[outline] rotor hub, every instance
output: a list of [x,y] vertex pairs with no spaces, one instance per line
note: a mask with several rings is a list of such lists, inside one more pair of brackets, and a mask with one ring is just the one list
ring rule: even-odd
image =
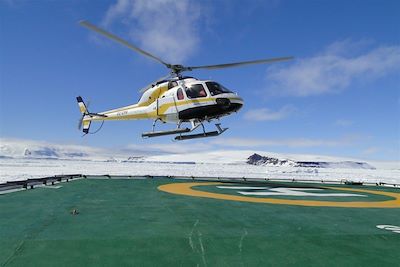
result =
[[179,76],[181,72],[191,70],[191,69],[182,65],[178,64],[168,64],[166,65],[170,70],[171,68],[171,73],[176,75]]

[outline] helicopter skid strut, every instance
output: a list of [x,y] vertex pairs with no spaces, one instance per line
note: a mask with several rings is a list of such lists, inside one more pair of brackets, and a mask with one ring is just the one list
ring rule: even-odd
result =
[[[192,123],[192,127],[191,129],[187,128],[180,128],[181,122],[178,123],[176,129],[163,131],[154,131],[155,125],[157,121],[156,119],[153,124],[153,130],[150,132],[146,132],[142,133],[142,138],[148,138],[169,135],[180,134],[178,135],[173,139],[178,141],[192,139],[210,137],[217,136],[221,134],[227,130],[229,128],[222,128],[220,123],[216,123],[215,126],[217,127],[217,131],[213,131],[207,132],[206,133],[205,128],[202,122],[190,122]],[[192,134],[183,135],[181,134],[191,132],[197,129],[201,124],[203,132],[204,133]]]

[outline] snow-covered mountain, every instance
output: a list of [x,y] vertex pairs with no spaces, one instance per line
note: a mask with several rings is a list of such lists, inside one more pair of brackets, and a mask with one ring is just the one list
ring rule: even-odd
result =
[[376,168],[365,162],[347,161],[328,162],[326,161],[296,161],[288,159],[282,159],[271,157],[266,156],[262,156],[256,153],[247,158],[247,163],[253,165],[276,166],[286,166],[295,167],[318,168],[337,168],[370,169],[374,169]]
[[295,167],[299,165],[298,162],[292,160],[286,159],[280,159],[272,157],[264,156],[262,156],[256,153],[255,153],[246,159],[248,164],[257,165],[276,166],[286,166]]
[[29,159],[54,159],[77,160],[111,161],[117,161],[132,158],[139,157],[143,154],[131,155],[136,151],[126,151],[115,149],[98,148],[94,147],[77,145],[63,145],[37,141],[13,139],[0,139],[0,158]]
[[0,139],[0,159],[30,159],[69,160],[90,161],[136,163],[145,162],[173,163],[208,164],[245,164],[287,167],[337,168],[373,169],[375,167],[379,169],[400,169],[400,162],[384,162],[370,161],[366,162],[356,159],[315,155],[295,154],[283,154],[264,151],[244,150],[224,150],[202,151],[191,153],[174,153],[140,150],[129,148],[111,149],[77,145],[63,145],[37,141],[13,139],[3,139]]
[[[400,162],[365,162],[353,159],[314,155],[296,154],[281,154],[263,151],[245,150],[218,150],[206,151],[202,150],[191,153],[170,153],[158,151],[145,151],[137,150],[137,146],[117,149],[98,148],[87,146],[50,144],[52,143],[23,140],[0,139],[0,182],[19,180],[63,174],[79,173],[89,175],[102,175],[106,174],[123,176],[128,175],[148,175],[161,176],[166,175],[210,177],[247,177],[252,178],[271,179],[344,180],[395,183],[400,183]],[[258,158],[262,160],[255,165],[247,163],[249,156],[258,153]],[[365,168],[366,164],[373,166],[378,169]]]

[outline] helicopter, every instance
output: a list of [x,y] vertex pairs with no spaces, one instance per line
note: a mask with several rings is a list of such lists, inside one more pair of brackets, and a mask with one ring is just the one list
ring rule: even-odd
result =
[[[201,69],[213,70],[255,64],[262,64],[286,61],[293,59],[293,57],[282,57],[213,65],[191,66],[186,66],[178,64],[171,64],[152,54],[105,30],[94,25],[84,20],[79,22],[80,25],[114,41],[138,53],[154,60],[169,69],[169,74],[159,79],[139,91],[142,95],[137,103],[103,112],[93,113],[89,111],[81,96],[76,97],[82,117],[79,122],[79,128],[83,130],[84,135],[89,134],[91,122],[96,121],[104,122],[110,120],[131,120],[148,119],[153,120],[152,131],[142,133],[142,138],[148,138],[169,135],[175,135],[174,140],[182,140],[218,136],[225,132],[229,128],[223,128],[219,122],[215,124],[217,131],[206,131],[204,123],[213,121],[237,112],[242,108],[244,101],[239,95],[226,88],[218,82],[210,80],[203,80],[181,74],[185,72]],[[171,123],[176,124],[176,128],[170,130],[154,131],[157,121],[164,123]],[[202,130],[200,133],[192,133],[201,126]],[[190,123],[190,127],[183,127],[183,123]]]

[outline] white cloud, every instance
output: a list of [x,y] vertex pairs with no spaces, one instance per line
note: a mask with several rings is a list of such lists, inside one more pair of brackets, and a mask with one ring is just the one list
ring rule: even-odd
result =
[[[347,41],[333,43],[324,50],[324,52],[313,57],[296,59],[290,66],[272,66],[267,72],[268,89],[267,90],[275,94],[299,96],[317,95],[327,93],[337,93],[347,88],[355,82],[374,80],[399,70],[400,68],[400,46],[382,46],[367,50],[364,49],[366,42],[356,42]],[[355,54],[355,51],[364,50],[364,53]]]
[[200,22],[201,14],[201,10],[200,2],[185,0],[154,0],[150,1],[146,0],[118,0],[115,4],[110,6],[103,20],[103,25],[110,26],[115,22],[120,22],[129,27],[130,36],[134,40],[138,41],[140,47],[151,52],[172,64],[181,63],[197,48],[200,40],[197,30]]
[[253,109],[248,111],[244,114],[244,118],[248,120],[257,121],[275,121],[285,119],[295,111],[295,107],[288,105],[286,105],[277,111],[273,111],[267,108]]
[[119,17],[126,14],[130,8],[131,2],[130,4],[130,0],[117,0],[117,4],[116,2],[115,4],[110,6],[106,13],[105,18],[104,16],[103,23],[104,25],[108,25],[110,24]]

